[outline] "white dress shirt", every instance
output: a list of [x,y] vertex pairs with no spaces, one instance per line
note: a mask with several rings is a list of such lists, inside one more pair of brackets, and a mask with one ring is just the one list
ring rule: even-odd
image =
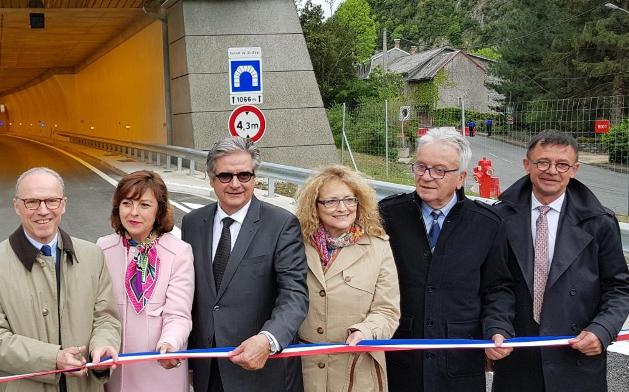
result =
[[220,238],[223,227],[222,221],[225,217],[229,217],[235,220],[230,226],[231,242],[230,250],[233,250],[233,248],[251,203],[251,199],[242,208],[232,215],[228,215],[221,207],[219,203],[217,206],[217,210],[214,217],[213,227],[212,256],[212,262],[213,262]]
[[[548,248],[549,266],[552,264],[559,220],[561,210],[565,197],[565,193],[548,205],[551,209],[546,213],[548,225]],[[535,243],[536,231],[536,221],[540,214],[540,213],[537,207],[544,205],[532,194],[531,199],[531,228],[533,243]]]

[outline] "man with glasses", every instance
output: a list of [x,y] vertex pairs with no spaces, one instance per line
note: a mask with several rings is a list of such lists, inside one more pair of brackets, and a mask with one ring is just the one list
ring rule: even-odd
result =
[[574,178],[579,168],[577,144],[573,136],[552,130],[535,135],[529,144],[526,158],[522,161],[527,174],[502,193],[496,209],[504,218],[509,247],[509,267],[515,280],[516,312],[514,327],[517,336],[576,335],[570,342],[570,347],[516,350],[510,357],[495,363],[494,391],[524,392],[559,391],[606,391],[606,348],[615,337],[629,314],[629,277],[623,253],[618,223],[613,212],[605,208],[585,185]]
[[209,151],[207,159],[207,172],[218,202],[191,212],[183,217],[182,238],[193,246],[196,281],[192,313],[193,325],[189,340],[189,348],[237,346],[228,359],[214,360],[191,360],[195,392],[249,391],[272,392],[291,392],[304,391],[299,358],[267,361],[268,356],[295,342],[297,331],[304,319],[308,308],[308,297],[306,285],[307,263],[298,219],[287,211],[259,200],[253,195],[255,171],[260,164],[260,152],[251,140],[237,137],[229,137],[220,141]]
[[[7,239],[0,244],[0,365],[0,374],[16,374],[81,367],[88,361],[97,363],[107,356],[116,358],[120,342],[120,325],[111,288],[110,276],[105,266],[102,252],[96,245],[70,236],[59,227],[67,202],[62,178],[51,169],[38,167],[28,170],[18,178],[13,205],[22,225]],[[30,380],[14,381],[10,386],[11,390],[29,391],[102,391],[110,369],[105,367],[88,373],[85,369],[60,376],[51,375]]]
[[[464,197],[463,186],[472,151],[467,139],[454,130],[433,129],[420,139],[415,163],[412,166],[416,187],[416,192],[391,196],[381,201],[380,206],[385,228],[388,234],[398,270],[401,298],[401,320],[394,339],[437,338],[493,339],[499,345],[505,337],[512,336],[513,298],[510,275],[506,265],[506,245],[500,219],[489,207]],[[391,352],[386,355],[390,392],[484,392],[486,387],[485,376],[485,354],[496,361],[512,351],[503,347],[484,350],[434,350]]]

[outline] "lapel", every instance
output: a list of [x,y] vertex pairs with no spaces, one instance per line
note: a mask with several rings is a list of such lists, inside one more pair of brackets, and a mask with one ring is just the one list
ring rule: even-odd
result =
[[228,261],[221,285],[217,294],[217,300],[219,300],[226,290],[245,254],[255,236],[256,233],[260,225],[260,213],[261,203],[253,196],[248,210],[231,253]]
[[213,203],[208,206],[207,214],[202,215],[202,218],[199,227],[194,228],[198,230],[198,239],[196,243],[202,246],[201,254],[204,259],[197,263],[194,267],[204,269],[197,272],[206,279],[206,283],[211,297],[216,293],[215,281],[213,276],[212,259],[213,227],[214,218],[217,208],[217,203]]
[[547,282],[546,290],[553,286],[561,276],[571,265],[576,260],[579,255],[589,244],[594,239],[590,234],[580,229],[577,225],[579,220],[571,206],[569,196],[567,192],[559,221],[558,230],[555,243],[553,259],[551,265]]
[[319,255],[315,248],[311,244],[306,244],[305,251],[309,270],[310,270],[315,278],[319,283],[322,287],[326,288],[325,278],[321,264]]
[[[342,249],[325,275],[325,279],[329,279],[342,272],[360,259],[364,255],[368,247],[360,245],[367,245],[371,242],[367,235],[364,235],[353,245],[342,248]],[[317,261],[319,258],[317,254]]]
[[534,256],[531,227],[531,215],[529,206],[522,206],[515,215],[505,221],[506,230],[509,234],[508,240],[515,257],[523,276],[530,294],[533,295],[534,262]]

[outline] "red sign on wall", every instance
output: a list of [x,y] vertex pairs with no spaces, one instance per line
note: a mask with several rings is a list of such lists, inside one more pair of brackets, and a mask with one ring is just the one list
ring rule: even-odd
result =
[[610,128],[610,121],[608,120],[595,120],[594,123],[594,130],[596,134],[607,133],[609,132]]

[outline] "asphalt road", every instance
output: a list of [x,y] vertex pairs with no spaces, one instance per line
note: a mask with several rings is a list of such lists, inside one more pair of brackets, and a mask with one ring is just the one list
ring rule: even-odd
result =
[[[0,240],[9,236],[20,224],[12,206],[15,182],[18,175],[29,168],[37,166],[47,166],[59,172],[66,182],[66,194],[69,199],[67,209],[62,222],[62,227],[73,235],[94,242],[98,237],[111,233],[108,219],[111,208],[111,197],[115,187],[94,172],[70,157],[46,146],[17,139],[0,136],[0,221]],[[483,137],[473,139],[475,153],[474,160],[481,154],[495,151],[495,155],[490,155],[495,161],[494,165],[499,172],[504,187],[518,178],[521,173],[521,156],[515,151],[509,151],[508,146],[488,146],[484,151],[481,147]],[[629,392],[629,356],[610,352],[609,359],[609,392]],[[171,199],[189,207],[205,204],[209,201],[193,196],[170,193]],[[119,173],[114,172],[85,156],[79,156],[116,181],[120,178]],[[176,224],[179,228],[184,211],[175,209]],[[512,173],[512,180],[507,184],[507,176],[502,173]],[[511,163],[507,165],[507,159],[511,155]],[[629,321],[624,327],[629,328]]]
[[[488,138],[482,135],[478,135],[469,139],[473,150],[472,164],[476,164],[483,156],[491,159],[496,175],[500,180],[501,190],[504,190],[518,179],[524,175],[522,160],[525,156],[526,149],[497,140]],[[622,173],[618,173],[599,167],[587,164],[582,164],[575,177],[589,187],[604,205],[617,213],[629,215],[629,175]]]

